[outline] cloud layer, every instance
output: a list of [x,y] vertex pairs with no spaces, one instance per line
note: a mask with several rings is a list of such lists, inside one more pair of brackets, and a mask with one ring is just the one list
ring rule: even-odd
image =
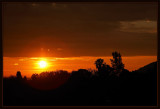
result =
[[[156,55],[157,44],[157,25],[158,5],[155,3],[90,3],[38,3],[5,3],[3,11],[3,32],[4,56],[40,56],[40,54],[47,56],[57,56],[61,57],[76,56],[102,56],[111,55],[111,51],[117,50],[121,52],[126,56],[131,55]],[[44,48],[45,52],[42,53],[41,48]]]

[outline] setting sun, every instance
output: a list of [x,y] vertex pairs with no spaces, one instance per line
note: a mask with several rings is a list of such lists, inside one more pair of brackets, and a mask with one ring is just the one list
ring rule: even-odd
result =
[[41,68],[45,68],[47,66],[47,62],[45,61],[40,61],[39,64],[40,69]]

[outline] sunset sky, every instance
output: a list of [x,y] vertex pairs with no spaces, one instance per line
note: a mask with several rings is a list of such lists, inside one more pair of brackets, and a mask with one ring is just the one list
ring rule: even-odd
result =
[[[148,62],[144,61],[140,66],[136,63],[139,57],[135,58],[135,63],[129,63],[134,65],[130,69],[131,71],[151,62],[156,61],[157,51],[157,28],[158,6],[156,2],[150,3],[73,3],[33,3],[19,3],[4,3],[3,6],[3,53],[4,59],[4,63],[11,63],[12,58],[18,61],[12,64],[18,63],[19,57],[29,57],[50,57],[64,58],[83,57],[103,57],[110,57],[113,51],[117,51],[121,53],[123,57],[132,57],[141,56],[144,60],[148,59]],[[8,64],[4,64],[4,71],[9,68]],[[144,57],[142,56],[150,56],[150,59]],[[60,66],[66,62],[62,61]],[[20,70],[23,67],[19,67]]]

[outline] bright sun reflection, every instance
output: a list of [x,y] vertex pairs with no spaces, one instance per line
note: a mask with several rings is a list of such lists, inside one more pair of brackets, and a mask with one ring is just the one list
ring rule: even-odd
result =
[[41,61],[38,63],[40,68],[45,68],[47,66],[47,62],[45,61]]

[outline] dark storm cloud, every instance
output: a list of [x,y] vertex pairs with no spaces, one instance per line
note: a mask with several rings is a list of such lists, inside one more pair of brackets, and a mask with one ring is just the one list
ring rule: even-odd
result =
[[[56,56],[95,56],[110,55],[112,51],[117,49],[121,52],[125,52],[125,55],[156,55],[156,45],[155,47],[156,39],[156,31],[153,31],[153,33],[149,33],[148,30],[156,30],[156,24],[152,23],[157,21],[157,3],[102,3],[65,3],[67,4],[59,3],[41,3],[37,4],[33,3],[5,3],[3,10],[3,29],[4,56],[24,56],[28,54],[27,56],[33,56],[33,52],[35,54],[39,52],[40,48],[50,49],[53,50]],[[136,22],[138,21],[142,22],[147,21],[151,21],[150,25],[145,27],[144,23],[134,23],[134,26],[130,25],[125,25],[129,22]],[[55,51],[59,48],[62,48],[61,52]],[[141,34],[137,30],[137,26],[139,30],[143,30]],[[122,27],[125,27],[125,30],[122,30]],[[148,40],[151,38],[152,40]]]
[[[107,21],[105,20],[111,20],[115,21],[116,20],[120,21],[125,20],[125,21],[136,20],[142,20],[146,18],[152,20],[156,20],[157,18],[157,11],[158,5],[155,3],[110,3],[75,3],[65,4],[59,3],[54,6],[52,4],[48,3],[41,3],[34,6],[30,3],[22,3],[24,4],[18,3],[11,3],[4,6],[6,12],[9,12],[9,16],[27,16],[28,18],[31,17],[44,17],[48,18],[51,17],[51,16],[59,19],[61,15],[64,20],[66,19],[73,19],[77,18],[80,20],[95,20],[95,19]],[[65,15],[65,19],[64,19],[64,15]]]

